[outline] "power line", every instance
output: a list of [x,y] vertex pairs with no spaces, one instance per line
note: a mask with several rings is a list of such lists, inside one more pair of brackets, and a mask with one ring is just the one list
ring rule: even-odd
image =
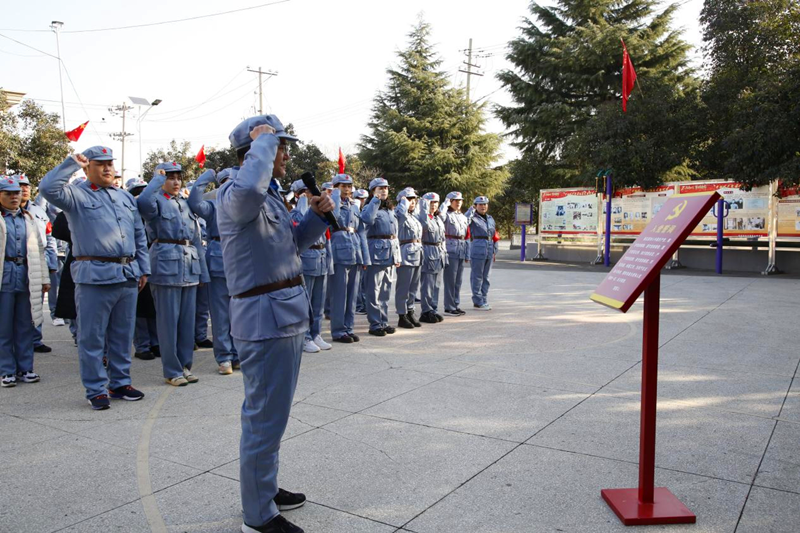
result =
[[240,71],[239,73],[215,93],[210,97],[198,104],[186,107],[160,113],[154,113],[149,116],[154,117],[164,117],[150,122],[168,121],[191,112],[210,102],[218,99],[238,90],[243,87],[252,83],[251,79],[223,94],[216,95],[226,87],[244,71]]
[[40,53],[36,54],[19,54],[0,49],[0,53],[2,53],[14,56],[20,57],[31,58],[38,57],[42,57],[45,55]]
[[27,44],[7,36],[0,33],[0,37],[2,37],[12,41],[23,46],[31,49],[36,51],[40,53],[51,57],[55,59],[59,59],[58,57],[52,54],[43,51]]
[[[85,114],[86,118],[89,118],[89,114],[83,105],[82,101],[77,90],[65,63],[62,58],[60,61],[62,65],[67,76],[69,82],[78,100],[81,104],[81,106]],[[95,134],[102,143],[103,139],[92,121],[90,121],[93,130]]]
[[205,114],[193,117],[185,118],[187,119],[173,120],[172,118],[168,119],[149,121],[156,123],[165,123],[184,122],[197,120],[212,115],[229,107],[237,103],[249,95],[251,90],[255,88],[255,82],[248,82],[254,87],[248,87],[247,91],[243,94],[231,102],[215,110]]

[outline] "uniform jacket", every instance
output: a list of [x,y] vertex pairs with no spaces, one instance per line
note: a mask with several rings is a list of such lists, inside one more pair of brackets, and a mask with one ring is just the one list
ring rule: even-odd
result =
[[[7,233],[6,222],[6,216],[0,216],[0,249],[3,253],[0,257],[0,270],[3,274],[0,284],[0,290],[4,282],[8,282],[10,277],[6,275],[9,266],[21,269],[27,270],[27,286],[29,293],[33,323],[37,327],[43,323],[43,313],[42,286],[51,283],[46,265],[45,250],[34,216],[22,209],[22,216],[25,222],[26,244],[24,251],[27,262],[27,268],[23,265],[5,265]],[[3,320],[9,320],[9,317],[3,317]]]
[[203,219],[206,224],[206,248],[205,257],[210,277],[224,278],[225,274],[222,256],[222,248],[220,243],[216,217],[216,198],[204,198],[203,192],[209,183],[215,182],[215,173],[209,169],[199,177],[189,195],[187,202],[192,212]]
[[334,215],[342,231],[331,231],[331,246],[334,265],[340,264],[346,266],[370,264],[365,262],[362,235],[360,228],[360,214],[359,203],[353,199],[341,200],[340,191],[335,189],[332,196],[335,203]]
[[483,260],[491,258],[498,252],[498,245],[493,239],[496,228],[495,222],[491,215],[481,216],[471,208],[468,212],[467,216],[470,221],[469,227],[471,240],[470,245],[470,260]]
[[[201,231],[197,216],[193,213],[185,199],[172,196],[161,189],[167,177],[157,173],[137,199],[140,213],[151,230],[154,240],[150,248],[150,259],[152,275],[148,282],[156,285],[175,286],[190,286],[210,282],[205,258],[202,249]],[[189,245],[158,242],[160,239],[190,241]]]
[[150,275],[150,265],[144,226],[138,212],[135,199],[128,192],[113,186],[102,188],[91,183],[87,180],[68,184],[69,179],[73,173],[80,169],[80,165],[69,156],[63,163],[48,173],[40,184],[40,192],[48,202],[63,210],[66,214],[73,238],[72,252],[74,256],[131,257],[135,260],[125,265],[117,263],[94,261],[75,261],[71,267],[74,282],[98,285],[120,283],[129,280],[136,280],[143,275]]
[[[361,214],[361,219],[364,231],[367,236],[367,242],[371,264],[378,266],[388,266],[400,263],[400,250],[397,238],[398,225],[395,212],[385,207],[381,207],[381,200],[374,196],[365,206]],[[391,239],[381,238],[372,238],[380,235],[387,235],[395,237]]]
[[232,297],[230,302],[232,335],[235,339],[253,341],[289,337],[305,333],[311,314],[311,306],[304,286],[300,285],[246,298],[234,297],[254,288],[296,278],[304,272],[299,254],[319,240],[328,227],[323,218],[309,210],[295,226],[277,190],[277,182],[271,178],[279,140],[274,134],[265,134],[253,141],[242,166],[233,178],[223,184],[217,196],[217,223],[220,234],[228,289]]
[[447,253],[454,259],[468,259],[470,243],[466,239],[469,222],[465,215],[459,212],[443,210],[445,230],[446,236],[455,237],[460,237],[460,239],[450,238],[446,238],[445,242]]
[[419,207],[417,204],[413,213],[408,211],[410,203],[406,197],[402,197],[395,209],[395,215],[397,219],[398,229],[398,242],[400,246],[401,258],[401,266],[410,266],[415,267],[422,265],[422,239],[423,229],[417,214]]
[[[330,241],[324,233],[316,242],[312,244],[315,248],[310,247],[300,254],[303,272],[304,276],[323,276],[332,273],[332,264],[330,263],[331,251]],[[295,225],[299,225],[309,210],[307,197],[303,196],[298,200],[297,204],[290,214],[292,220]]]
[[417,212],[418,218],[422,227],[423,259],[422,268],[422,272],[433,273],[441,271],[447,263],[447,253],[445,239],[445,224],[442,216],[428,213],[427,205],[422,205]]

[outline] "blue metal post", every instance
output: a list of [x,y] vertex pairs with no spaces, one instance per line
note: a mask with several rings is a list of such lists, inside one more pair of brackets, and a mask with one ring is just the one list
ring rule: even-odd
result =
[[522,224],[521,227],[521,261],[524,262],[526,257],[526,225]]
[[611,223],[612,195],[612,177],[610,171],[606,175],[606,210],[605,233],[604,265],[608,267],[610,264],[610,254],[611,232],[612,228]]
[[722,274],[723,256],[723,229],[725,214],[725,199],[719,199],[716,207],[717,211],[717,239],[716,262],[716,274]]

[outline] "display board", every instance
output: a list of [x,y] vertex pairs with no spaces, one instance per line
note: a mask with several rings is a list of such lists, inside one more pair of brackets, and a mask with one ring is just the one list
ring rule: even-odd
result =
[[515,225],[529,225],[533,223],[533,204],[527,203],[515,203]]
[[781,190],[781,198],[778,202],[778,237],[800,237],[800,187],[794,187],[790,188],[785,188]]
[[541,191],[540,200],[540,228],[539,233],[543,235],[588,235],[597,236],[598,200],[595,189],[581,188],[573,188],[571,189],[545,190]]
[[[613,234],[624,235],[639,235],[668,199],[675,191],[675,187],[671,185],[665,185],[652,190],[646,191],[639,187],[627,188],[615,191],[612,203],[612,215],[611,222]],[[605,204],[603,204],[603,211],[605,214]],[[605,221],[603,219],[603,228]]]
[[[754,236],[767,237],[768,233],[767,225],[769,213],[769,186],[755,187],[750,191],[742,191],[739,183],[728,181],[726,182],[688,182],[676,185],[680,194],[688,194],[708,192],[717,192],[730,204],[729,213],[725,220],[724,237],[750,237]],[[698,224],[691,235],[695,236],[716,237],[717,233],[717,219],[713,216],[712,209],[707,214]]]

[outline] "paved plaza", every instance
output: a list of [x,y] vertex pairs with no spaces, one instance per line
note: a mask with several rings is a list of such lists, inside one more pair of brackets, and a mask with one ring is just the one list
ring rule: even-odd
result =
[[[517,262],[508,250],[493,272],[490,313],[470,312],[467,282],[462,295],[468,315],[383,338],[368,336],[365,317],[358,316],[359,345],[336,345],[332,351],[304,355],[292,416],[281,450],[280,486],[308,494],[309,504],[285,515],[310,533],[395,533],[617,532],[627,530],[600,497],[601,489],[637,486],[642,300],[626,316],[593,303],[588,297],[605,275],[605,269]],[[43,382],[0,391],[0,532],[236,532],[241,524],[238,448],[243,391],[241,375],[219,376],[210,349],[196,352],[194,369],[200,383],[176,389],[163,383],[160,361],[133,361],[133,384],[147,395],[141,402],[113,401],[111,410],[92,412],[82,394],[76,350],[66,327],[53,328],[47,323],[44,334],[54,353],[36,355],[36,368]],[[800,280],[782,277],[701,275],[683,272],[663,276],[656,486],[666,486],[698,516],[696,525],[644,527],[642,531],[753,533],[800,532],[800,380],[796,377],[800,355],[797,341]]]

